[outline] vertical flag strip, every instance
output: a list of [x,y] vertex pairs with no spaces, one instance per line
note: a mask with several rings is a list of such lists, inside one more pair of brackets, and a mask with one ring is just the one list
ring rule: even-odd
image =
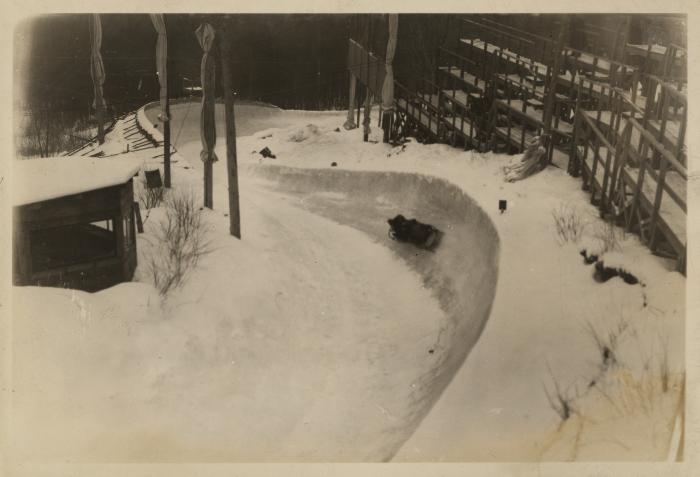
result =
[[103,114],[105,107],[105,103],[103,95],[103,86],[106,76],[103,62],[101,52],[102,32],[100,14],[92,14],[90,22],[91,50],[91,73],[94,89],[94,97],[93,107],[95,108],[98,122],[98,139],[100,143],[104,143]]
[[393,62],[397,43],[398,23],[398,14],[390,14],[388,20],[388,39],[385,57],[385,75],[382,87],[382,127],[384,131],[383,138],[383,142],[387,143],[390,142],[390,136],[393,125],[394,97],[394,85]]
[[160,90],[160,98],[161,110],[160,119],[164,122],[169,121],[167,110],[167,97],[168,93],[167,76],[167,39],[165,22],[162,14],[150,14],[151,19],[158,36],[156,50],[156,65]]
[[195,33],[203,52],[201,67],[202,107],[200,122],[200,136],[202,144],[202,150],[199,156],[203,162],[214,162],[218,160],[214,150],[216,142],[215,113],[215,60],[211,52],[215,39],[215,30],[210,24],[204,23],[198,27]]
[[348,111],[347,118],[344,124],[344,128],[347,130],[355,129],[357,126],[354,121],[354,110],[357,79],[350,69],[349,76],[349,96]]
[[398,23],[398,14],[390,14],[388,20],[388,40],[385,58],[385,66],[386,72],[382,89],[382,109],[386,112],[393,111],[394,107],[394,86],[393,63],[397,43]]
[[215,29],[209,23],[204,23],[197,28],[195,34],[203,52],[201,67],[202,107],[200,119],[200,135],[202,146],[200,157],[204,164],[204,206],[213,209],[213,162],[218,160],[214,150],[216,142],[215,113],[215,76],[216,72],[215,59],[212,53],[215,37]]

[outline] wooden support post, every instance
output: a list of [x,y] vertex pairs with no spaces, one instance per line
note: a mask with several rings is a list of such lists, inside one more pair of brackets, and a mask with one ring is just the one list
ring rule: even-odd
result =
[[364,108],[363,131],[363,141],[368,143],[368,139],[370,130],[370,122],[371,108],[372,96],[370,93],[369,88],[366,88],[366,92]]
[[360,114],[361,106],[360,108],[361,100],[361,94],[364,90],[362,83],[361,83],[358,78],[357,85],[357,89],[356,106],[357,110],[356,115],[357,116],[356,123],[359,128],[360,122]]
[[[644,134],[640,134],[640,149],[639,153],[640,161],[637,179],[635,183],[633,197],[630,212],[630,220],[626,227],[629,232],[633,226],[632,222],[635,214],[639,215],[641,197],[647,163],[647,155],[648,141]],[[640,235],[644,241],[643,225],[640,219],[639,223],[640,231]]]
[[140,206],[138,202],[134,201],[136,202],[133,202],[133,210],[135,218],[135,221],[138,233],[143,233],[144,231],[143,222],[140,210]]
[[213,161],[206,161],[203,163],[204,169],[204,206],[210,209],[213,209]]
[[228,183],[230,234],[240,239],[241,235],[238,176],[237,169],[236,132],[234,109],[234,95],[233,46],[231,18],[226,16],[222,30],[222,39],[220,46],[225,106],[227,171]]
[[169,96],[169,92],[166,101],[166,114],[169,119],[163,122],[164,150],[164,185],[167,189],[171,187],[171,150],[170,146],[171,138]]
[[382,114],[381,125],[383,129],[383,143],[390,143],[390,136],[391,130],[393,126],[393,111],[383,111]]
[[552,133],[552,117],[554,108],[554,104],[556,100],[556,89],[561,63],[561,59],[568,26],[567,21],[564,21],[561,26],[553,53],[554,57],[552,60],[553,65],[551,72],[545,105],[544,116],[543,120],[544,126],[544,133],[546,140],[546,144],[547,154],[549,158],[549,163],[551,163],[553,142],[551,137]]

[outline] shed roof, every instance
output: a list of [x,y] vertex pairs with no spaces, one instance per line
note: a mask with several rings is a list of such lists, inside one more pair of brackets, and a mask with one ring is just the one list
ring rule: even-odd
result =
[[14,161],[13,170],[13,205],[18,206],[57,198],[112,186],[124,183],[138,173],[144,160],[132,158],[105,158],[61,157],[59,158],[27,159]]

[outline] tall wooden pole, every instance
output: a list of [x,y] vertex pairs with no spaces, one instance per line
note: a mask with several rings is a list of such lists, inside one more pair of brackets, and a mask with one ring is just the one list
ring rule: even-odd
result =
[[556,98],[556,87],[558,80],[564,46],[568,30],[568,20],[563,20],[553,52],[554,57],[552,62],[553,64],[549,81],[549,87],[545,104],[545,109],[543,121],[544,125],[544,135],[546,142],[546,146],[549,164],[551,163],[553,155],[552,120]]
[[372,98],[370,86],[370,56],[372,35],[371,32],[371,15],[366,15],[367,22],[367,26],[365,38],[366,64],[367,76],[366,74],[367,84],[364,108],[363,131],[363,141],[367,142],[369,137],[370,129],[371,104]]
[[[164,185],[167,189],[171,187],[171,120],[169,95],[170,87],[170,76],[166,68],[166,79],[165,77],[166,84],[165,109],[165,113],[168,120],[163,122],[164,148]],[[166,64],[170,63],[168,54],[165,59]],[[167,36],[165,37],[166,47],[166,53],[167,51]],[[165,14],[163,18],[165,22]]]
[[220,46],[225,107],[227,169],[229,196],[229,206],[230,234],[240,239],[241,233],[237,163],[236,136],[234,102],[233,46],[231,18],[226,16],[223,24]]
[[[171,187],[171,135],[170,120],[163,122],[164,148],[164,185],[167,189]],[[169,96],[167,96],[165,104],[165,109],[167,117],[170,118]]]

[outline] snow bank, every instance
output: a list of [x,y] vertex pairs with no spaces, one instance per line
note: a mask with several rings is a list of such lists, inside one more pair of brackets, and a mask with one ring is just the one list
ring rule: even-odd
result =
[[[13,319],[13,387],[16,392],[13,396],[13,450],[18,461],[38,455],[51,459],[63,459],[68,455],[65,449],[86,444],[91,431],[104,434],[107,428],[99,430],[100,422],[112,429],[120,421],[140,418],[121,409],[115,413],[111,406],[126,396],[144,396],[148,391],[147,383],[159,362],[149,359],[153,341],[163,332],[158,327],[161,317],[160,300],[156,291],[149,285],[138,283],[124,283],[93,294],[60,288],[16,287],[12,290]],[[66,425],[65,416],[72,416],[71,425]]]
[[[38,436],[24,435],[25,449],[54,451],[57,457],[88,455],[102,460],[282,460],[447,461],[632,460],[665,458],[680,394],[678,378],[684,368],[685,279],[667,261],[651,255],[634,235],[621,236],[609,257],[643,279],[646,286],[628,285],[618,278],[597,284],[579,254],[583,243],[559,242],[551,213],[565,198],[590,225],[603,224],[579,182],[553,167],[516,184],[504,183],[502,168],[511,157],[471,153],[441,145],[362,143],[360,130],[334,132],[345,118],[344,112],[304,113],[258,111],[250,122],[241,121],[238,141],[243,242],[228,237],[226,161],[215,163],[215,210],[205,213],[213,227],[216,252],[204,260],[183,289],[164,305],[157,324],[148,322],[125,333],[94,325],[97,337],[79,343],[74,335],[66,339],[70,346],[32,361],[16,394],[26,404],[18,424],[35,429],[46,421],[51,429]],[[386,218],[403,211],[446,231],[441,249],[433,256],[388,240]],[[181,139],[191,135],[173,164],[174,189],[201,183],[197,113],[175,108],[186,119]],[[551,390],[555,381],[574,397],[575,415],[563,423],[546,400],[543,384]],[[23,337],[27,357],[59,335],[61,331],[42,323]],[[604,336],[617,332],[616,368],[602,373],[601,351],[590,329]],[[312,140],[289,142],[289,137],[311,122],[321,133]],[[669,391],[660,393],[658,375],[665,358],[671,375]],[[270,146],[282,167],[267,167],[256,151]],[[44,367],[56,376],[52,381],[32,380]],[[645,405],[616,408],[641,396]],[[146,244],[141,235],[140,255],[159,244]],[[588,239],[604,249],[592,226]],[[225,140],[218,141],[216,153],[225,158]],[[497,201],[508,200],[507,212],[499,214]],[[487,294],[495,293],[489,315]],[[45,408],[34,421],[27,414]]]
[[301,142],[313,137],[316,137],[320,135],[319,127],[313,124],[309,124],[299,129],[289,136],[289,141],[296,142]]

